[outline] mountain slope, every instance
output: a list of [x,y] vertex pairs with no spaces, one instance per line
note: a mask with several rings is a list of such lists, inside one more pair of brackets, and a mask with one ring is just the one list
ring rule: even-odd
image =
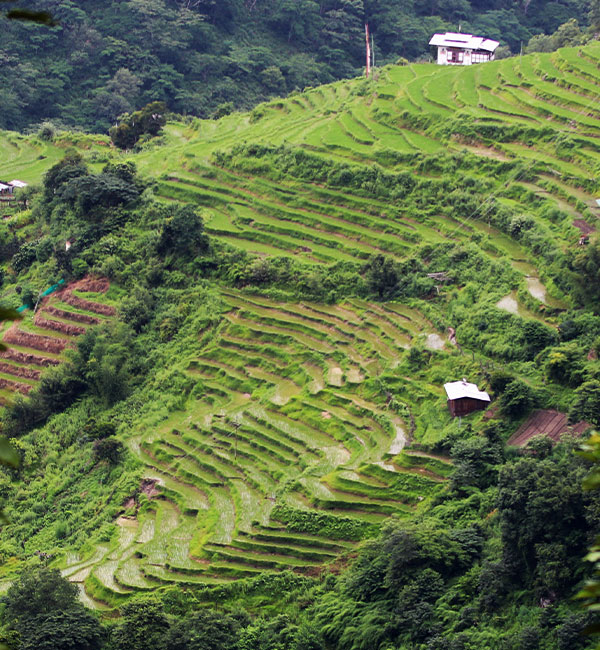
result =
[[[134,161],[166,211],[179,202],[201,207],[214,255],[194,263],[163,255],[160,280],[150,278],[152,235],[163,223],[131,219],[78,253],[79,268],[109,274],[123,319],[143,302],[136,291],[153,296],[159,306],[139,329],[152,343],[157,366],[136,393],[111,409],[102,405],[129,450],[128,478],[138,480],[138,489],[111,502],[110,515],[120,512],[111,530],[67,553],[70,536],[55,537],[46,523],[34,535],[25,535],[27,508],[16,507],[25,551],[58,545],[56,564],[98,606],[120,604],[132,594],[171,585],[221,587],[235,579],[274,575],[286,570],[313,577],[375,533],[389,516],[418,519],[450,494],[448,451],[486,427],[482,414],[471,416],[464,428],[448,414],[442,383],[467,376],[484,386],[501,366],[525,383],[541,406],[563,410],[575,403],[573,388],[548,378],[546,357],[563,343],[563,322],[580,318],[577,342],[582,368],[594,368],[595,359],[585,358],[597,334],[597,318],[581,316],[586,300],[572,266],[582,232],[595,241],[600,81],[597,71],[600,45],[464,68],[441,68],[431,65],[389,66],[378,71],[376,79],[337,82],[214,121],[190,119],[170,123],[162,136],[131,155],[114,151],[102,137],[60,135],[53,144],[7,132],[1,135],[0,177],[35,182],[72,146],[96,172],[107,162]],[[25,237],[51,236],[62,243],[78,225],[58,212],[44,221],[24,214]],[[39,281],[46,267],[34,260],[24,274],[6,279],[6,296],[22,278]],[[495,522],[491,498],[464,518]],[[504,440],[517,428],[521,412],[502,420]]]

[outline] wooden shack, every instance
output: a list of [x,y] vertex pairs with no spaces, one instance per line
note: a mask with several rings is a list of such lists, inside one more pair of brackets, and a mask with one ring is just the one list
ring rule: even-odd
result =
[[479,390],[477,385],[467,382],[464,378],[460,381],[443,384],[448,398],[447,401],[448,407],[453,417],[460,417],[476,411],[486,409],[491,400],[487,392]]

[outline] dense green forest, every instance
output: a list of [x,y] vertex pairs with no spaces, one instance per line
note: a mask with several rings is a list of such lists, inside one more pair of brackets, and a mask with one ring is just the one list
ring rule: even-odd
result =
[[[61,24],[56,30],[8,21],[0,39],[24,69],[3,90],[11,129],[35,126],[31,134],[0,131],[0,179],[29,183],[0,205],[0,294],[3,307],[21,308],[20,320],[0,325],[0,424],[20,462],[0,469],[0,494],[5,521],[0,532],[0,641],[17,650],[77,648],[95,650],[578,650],[595,646],[586,629],[597,620],[575,597],[593,575],[595,555],[583,559],[600,531],[596,435],[584,455],[580,444],[600,422],[600,181],[599,43],[568,21],[576,17],[586,31],[590,3],[346,2],[132,2],[111,5],[110,15],[97,3],[40,2]],[[429,32],[458,25],[501,38],[515,51],[526,40],[533,53],[466,68],[394,61],[426,55]],[[490,393],[490,407],[456,419],[448,411],[443,383],[464,378]],[[381,64],[374,78],[343,80],[282,95],[359,71],[363,46],[336,36],[354,28],[360,42],[365,12],[373,28]],[[140,138],[135,149],[114,147],[105,129],[124,111],[120,136]],[[44,77],[27,60],[44,60]],[[115,97],[118,113],[102,113]],[[253,107],[245,114],[220,104]],[[589,44],[555,49],[580,38]]]
[[[170,110],[206,118],[232,108],[248,108],[270,97],[360,74],[364,63],[364,23],[369,22],[374,37],[376,64],[396,62],[401,56],[410,60],[430,55],[428,43],[434,31],[460,29],[497,39],[517,54],[535,34],[551,34],[570,19],[578,20],[582,31],[590,24],[588,0],[485,0],[429,0],[423,3],[406,0],[137,0],[112,2],[43,0],[25,3],[28,9],[50,11],[57,24],[54,28],[16,21],[4,21],[0,35],[0,128],[18,130],[33,128],[47,120],[93,132],[106,132],[118,117],[153,101],[164,101]],[[567,45],[580,31],[564,33],[556,46]]]

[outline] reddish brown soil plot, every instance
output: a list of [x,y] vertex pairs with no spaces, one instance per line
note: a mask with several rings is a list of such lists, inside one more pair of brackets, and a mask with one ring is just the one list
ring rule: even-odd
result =
[[60,300],[74,307],[95,313],[108,316],[114,316],[116,312],[115,308],[111,306],[91,301],[75,296],[70,289],[66,289],[55,295],[60,299]]
[[69,343],[68,339],[61,339],[44,336],[19,330],[13,325],[6,333],[3,339],[4,343],[17,345],[42,351],[59,354],[66,348]]
[[[54,306],[53,302],[57,299],[81,309],[110,317],[116,313],[114,307],[75,296],[72,291],[81,291],[91,293],[105,293],[110,287],[109,281],[103,278],[88,277],[70,284],[61,291],[45,298],[40,305],[40,309],[33,317],[33,323],[43,330],[57,332],[63,337],[45,335],[21,329],[18,323],[13,324],[4,334],[3,341],[9,345],[16,345],[30,350],[16,350],[10,347],[0,354],[0,358],[14,363],[0,360],[0,373],[37,382],[41,379],[42,368],[59,365],[62,360],[34,353],[38,351],[59,356],[67,347],[74,347],[76,338],[86,332],[88,326],[100,323],[102,319],[90,314],[76,313]],[[0,377],[0,388],[27,394],[34,388],[31,384],[13,380],[6,377]],[[47,316],[53,316],[61,320],[52,319]]]
[[533,437],[537,435],[544,434],[552,439],[557,442],[563,433],[569,433],[577,435],[581,435],[590,425],[585,422],[579,422],[574,425],[569,425],[567,418],[565,414],[555,410],[539,410],[533,412],[529,418],[524,422],[510,439],[507,444],[513,446],[523,446]]
[[87,328],[81,326],[62,322],[63,321],[55,321],[44,318],[37,313],[34,318],[34,324],[43,329],[52,330],[70,336],[78,336],[84,334]]
[[69,284],[69,289],[77,291],[97,293],[106,293],[110,286],[109,280],[105,278],[98,278],[90,276],[87,276],[82,279]]
[[41,374],[41,370],[37,369],[13,365],[0,361],[0,372],[28,379],[39,380]]
[[33,389],[33,385],[26,384],[19,382],[13,381],[0,377],[0,389],[6,389],[13,392],[19,392],[26,395]]
[[577,219],[573,221],[573,225],[580,230],[583,235],[588,235],[595,232],[595,228],[588,223],[582,219]]
[[89,315],[66,311],[50,305],[51,306],[44,306],[43,313],[49,314],[67,320],[90,325],[98,324],[100,322],[98,318]]
[[0,353],[0,357],[6,359],[20,363],[34,365],[44,367],[55,366],[61,364],[60,360],[46,357],[13,349],[14,348],[8,348],[8,349]]

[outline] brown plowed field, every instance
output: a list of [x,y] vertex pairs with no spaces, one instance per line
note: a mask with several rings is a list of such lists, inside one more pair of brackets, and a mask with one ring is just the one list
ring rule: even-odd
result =
[[102,315],[110,316],[114,316],[116,312],[115,308],[111,306],[83,299],[73,295],[71,289],[66,289],[55,295],[62,301],[74,307]]
[[13,344],[38,350],[52,353],[59,354],[65,349],[70,342],[67,340],[44,336],[19,330],[13,325],[6,333],[3,339],[4,343],[9,344]]
[[[60,308],[54,305],[57,300],[94,313],[111,316],[116,313],[116,308],[72,295],[74,290],[96,293],[105,293],[109,288],[109,280],[89,277],[70,284],[61,291],[44,298],[37,313],[33,314],[33,324],[41,329],[56,332],[63,336],[47,336],[20,327],[19,323],[13,323],[3,336],[3,342],[9,346],[15,345],[25,349],[17,350],[10,347],[4,351],[0,351],[0,358],[14,363],[0,360],[0,373],[36,382],[41,379],[43,368],[60,365],[62,359],[50,358],[41,354],[36,354],[35,350],[59,356],[66,348],[75,346],[76,337],[84,334],[89,326],[98,324],[103,320],[92,315],[70,312],[63,303]],[[0,388],[27,395],[35,385],[12,380],[7,377],[0,377]],[[27,322],[31,323],[31,316],[29,311],[26,315]],[[54,316],[61,320],[55,320],[47,316]]]
[[86,332],[86,328],[81,326],[47,319],[37,314],[34,318],[34,323],[37,327],[54,331],[71,336],[78,336],[83,334]]
[[41,371],[37,369],[29,368],[18,366],[13,365],[0,361],[0,372],[7,374],[9,374],[28,379],[39,380],[41,375]]
[[565,433],[580,435],[591,426],[586,422],[580,422],[573,425],[569,425],[566,414],[560,412],[555,410],[539,410],[533,412],[529,418],[522,424],[509,440],[507,444],[511,446],[523,446],[534,436],[543,434],[549,436],[553,441],[558,441],[561,435]]
[[583,235],[588,235],[595,232],[595,228],[588,223],[583,219],[577,219],[573,221],[573,225],[580,230]]
[[0,388],[9,390],[15,392],[19,392],[26,395],[33,389],[33,385],[26,384],[19,382],[13,381],[0,377]]
[[9,348],[4,351],[0,351],[0,357],[20,363],[26,364],[30,364],[43,367],[55,366],[61,363],[59,360],[20,351],[13,348]]
[[46,313],[63,319],[86,324],[91,325],[97,324],[101,321],[93,316],[73,312],[69,312],[51,305],[43,308],[42,313]]
[[69,289],[83,292],[102,293],[106,293],[110,287],[110,283],[108,279],[104,278],[96,278],[91,276],[87,276],[79,280],[70,284]]

